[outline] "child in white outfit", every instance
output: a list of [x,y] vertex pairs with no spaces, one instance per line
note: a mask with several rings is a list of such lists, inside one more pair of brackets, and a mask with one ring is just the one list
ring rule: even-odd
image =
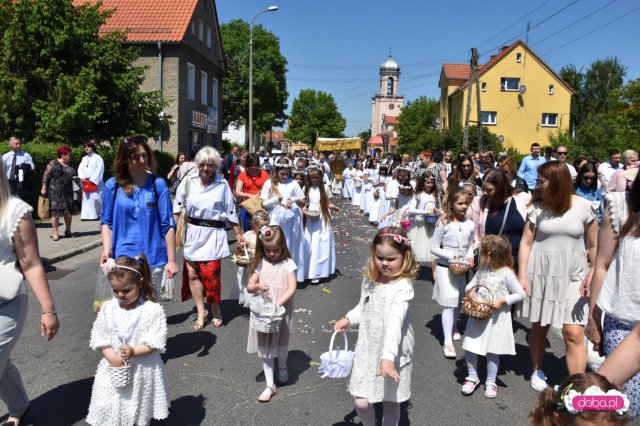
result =
[[[252,261],[255,255],[257,240],[257,234],[262,227],[268,225],[270,220],[269,214],[264,210],[258,210],[252,217],[252,229],[244,233],[245,244],[241,245],[240,253],[244,253],[243,245],[246,249],[246,252],[249,256],[249,260]],[[249,278],[248,267],[238,266],[237,277],[237,286],[232,293],[231,298],[233,299],[237,297],[239,304],[244,305],[248,298],[247,286]]]
[[[115,426],[148,425],[151,419],[164,419],[168,417],[169,400],[167,375],[160,355],[165,349],[167,334],[166,317],[162,306],[153,301],[155,294],[151,279],[151,272],[145,256],[141,254],[134,258],[123,256],[117,260],[109,259],[103,264],[103,269],[107,275],[115,296],[102,306],[93,325],[90,343],[92,349],[101,350],[104,357],[99,363],[94,381],[87,423],[94,425]],[[112,382],[109,369],[119,367],[130,368],[130,384],[117,388]]]
[[[511,245],[505,237],[493,235],[483,237],[480,245],[479,270],[472,280],[466,287],[470,297],[482,299],[492,303],[494,310],[491,316],[486,319],[469,318],[463,345],[468,372],[462,387],[462,393],[470,396],[480,383],[478,376],[478,355],[487,356],[487,378],[485,384],[485,397],[492,398],[497,396],[496,378],[499,366],[499,355],[516,355],[511,316],[511,305],[524,300],[525,294],[513,270],[514,259],[511,253]],[[486,286],[488,290],[480,285]]]

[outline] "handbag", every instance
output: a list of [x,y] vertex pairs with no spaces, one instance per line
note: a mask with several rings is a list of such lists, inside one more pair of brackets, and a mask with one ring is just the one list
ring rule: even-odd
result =
[[333,348],[335,336],[338,332],[334,331],[330,342],[329,351],[322,354],[320,358],[321,364],[318,371],[322,378],[329,377],[327,378],[337,379],[347,377],[350,373],[353,364],[354,352],[348,350],[348,344],[347,333],[343,331],[344,344],[344,348],[334,350]]
[[50,204],[49,199],[45,197],[39,196],[38,203],[38,215],[40,219],[45,220],[50,219]]
[[262,202],[260,197],[260,193],[256,193],[250,197],[240,203],[240,204],[246,211],[246,212],[252,216],[259,210],[263,209]]
[[83,192],[93,192],[98,190],[98,186],[89,180],[85,180],[84,182],[83,180],[83,186],[82,188]]
[[15,298],[21,285],[24,278],[22,273],[8,266],[0,264],[0,275],[2,278],[3,283],[0,286],[0,300],[11,300]]
[[187,220],[188,219],[187,212],[187,199],[189,194],[190,186],[190,179],[188,179],[185,185],[185,194],[184,198],[183,207],[178,220],[176,232],[176,249],[184,246],[186,238]]

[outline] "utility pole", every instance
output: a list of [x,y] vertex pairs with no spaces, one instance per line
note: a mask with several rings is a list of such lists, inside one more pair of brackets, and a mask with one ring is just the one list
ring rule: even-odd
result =
[[478,52],[476,48],[471,48],[470,75],[468,85],[467,103],[465,119],[465,123],[463,141],[463,150],[468,151],[469,130],[471,110],[471,99],[473,84],[476,83],[477,97],[477,121],[479,132],[479,143],[482,148],[482,137],[481,120],[479,76],[478,67]]

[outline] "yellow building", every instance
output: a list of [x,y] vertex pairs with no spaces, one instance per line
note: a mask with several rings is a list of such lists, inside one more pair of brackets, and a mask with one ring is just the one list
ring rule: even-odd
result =
[[[531,144],[537,142],[543,146],[548,144],[548,134],[568,130],[569,120],[571,97],[576,92],[520,39],[509,47],[504,47],[485,64],[479,66],[481,117],[482,125],[498,136],[505,148],[512,147],[523,153],[528,152]],[[441,130],[447,129],[456,124],[465,125],[470,65],[466,64],[444,64],[440,75],[439,86],[441,93],[440,101],[436,109],[436,120]],[[477,121],[477,90],[474,84],[471,96],[471,125]]]

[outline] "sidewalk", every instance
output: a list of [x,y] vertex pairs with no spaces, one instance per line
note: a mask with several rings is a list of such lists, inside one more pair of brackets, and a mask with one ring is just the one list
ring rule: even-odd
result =
[[[36,225],[38,238],[40,255],[44,263],[48,264],[52,264],[88,251],[101,245],[101,239],[99,225],[99,220],[93,221],[80,221],[80,215],[73,216],[71,228],[73,233],[73,238],[64,238],[65,227],[62,223],[59,227],[60,240],[54,241],[50,238],[52,235],[52,229],[50,220],[44,221]],[[63,223],[62,217],[60,222]]]

